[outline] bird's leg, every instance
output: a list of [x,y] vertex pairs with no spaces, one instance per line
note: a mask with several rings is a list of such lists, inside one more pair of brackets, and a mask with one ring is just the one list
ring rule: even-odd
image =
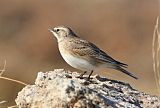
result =
[[84,76],[87,72],[88,71],[84,71],[81,75],[76,78],[83,78],[83,74]]
[[94,70],[92,70],[87,79],[89,82],[90,79],[91,74],[92,76],[93,71]]

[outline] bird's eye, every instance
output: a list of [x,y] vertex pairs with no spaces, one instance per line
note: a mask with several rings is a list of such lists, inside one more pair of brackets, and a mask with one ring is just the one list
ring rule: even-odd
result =
[[59,30],[60,29],[55,30],[58,32]]

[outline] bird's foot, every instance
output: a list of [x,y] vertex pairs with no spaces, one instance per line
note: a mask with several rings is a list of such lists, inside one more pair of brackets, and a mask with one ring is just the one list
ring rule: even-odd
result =
[[85,72],[75,78],[78,78],[83,79],[84,78],[83,75],[84,75],[88,72],[87,71],[83,71]]
[[87,79],[87,81],[90,81],[91,78],[90,78],[93,72],[93,70],[92,70]]

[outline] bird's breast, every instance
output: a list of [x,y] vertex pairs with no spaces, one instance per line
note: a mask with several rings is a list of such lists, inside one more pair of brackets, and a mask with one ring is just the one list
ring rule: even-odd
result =
[[72,51],[68,48],[67,43],[65,47],[64,43],[62,47],[62,43],[60,46],[59,44],[59,50],[61,54],[61,55],[66,62],[71,66],[77,69],[84,71],[90,71],[95,69],[96,67],[97,66],[93,65],[93,63],[88,59],[84,57],[82,57],[75,55],[71,52],[69,51]]

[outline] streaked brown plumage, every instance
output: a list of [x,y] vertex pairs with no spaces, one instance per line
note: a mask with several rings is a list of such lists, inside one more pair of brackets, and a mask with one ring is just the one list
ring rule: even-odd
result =
[[59,26],[52,29],[49,29],[55,36],[57,38],[58,42],[58,46],[61,54],[65,61],[73,67],[84,71],[92,71],[96,69],[96,68],[100,68],[103,67],[115,69],[120,71],[136,79],[138,78],[133,75],[133,74],[125,70],[124,68],[125,68],[129,65],[120,62],[114,59],[107,54],[92,43],[86,40],[82,39],[75,34],[70,28],[62,26]]

